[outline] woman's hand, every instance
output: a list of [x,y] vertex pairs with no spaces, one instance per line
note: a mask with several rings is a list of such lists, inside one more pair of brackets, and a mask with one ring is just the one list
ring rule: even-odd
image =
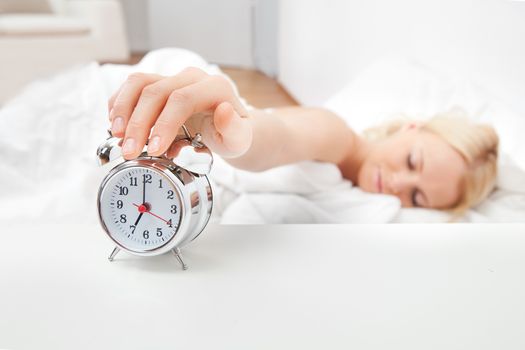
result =
[[249,149],[252,143],[252,127],[247,118],[248,114],[236,96],[230,83],[222,76],[208,74],[197,68],[188,68],[174,76],[168,77],[152,74],[137,73],[131,74],[128,78],[109,100],[109,118],[112,125],[111,129],[114,136],[123,138],[122,152],[125,159],[131,159],[139,156],[148,139],[147,151],[149,155],[158,156],[166,152],[173,158],[175,150],[170,148],[183,123],[194,133],[199,132],[203,136],[202,140],[211,150],[224,157],[231,158],[239,157]]

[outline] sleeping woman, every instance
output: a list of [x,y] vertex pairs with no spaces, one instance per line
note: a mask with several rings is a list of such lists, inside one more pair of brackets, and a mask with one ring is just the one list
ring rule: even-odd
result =
[[497,171],[498,137],[491,126],[471,123],[466,119],[444,113],[424,122],[408,121],[396,121],[368,130],[362,135],[356,133],[339,117],[326,109],[305,107],[290,107],[267,110],[247,110],[238,99],[230,82],[222,76],[208,74],[198,68],[188,68],[174,76],[167,77],[153,74],[137,73],[130,75],[109,100],[109,117],[113,135],[123,138],[122,152],[125,159],[133,159],[140,155],[146,142],[148,155],[157,156],[167,153],[170,158],[176,150],[169,148],[184,123],[192,133],[200,132],[204,143],[213,151],[235,167],[251,171],[262,171],[273,167],[306,160],[314,160],[336,164],[344,177],[365,191],[397,196],[404,207],[421,207],[446,210],[457,216],[484,199],[493,188]]

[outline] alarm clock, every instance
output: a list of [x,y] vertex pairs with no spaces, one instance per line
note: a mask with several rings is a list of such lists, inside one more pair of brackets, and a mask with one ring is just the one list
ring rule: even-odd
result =
[[117,159],[121,159],[103,179],[98,190],[97,204],[100,223],[107,235],[115,245],[108,259],[112,261],[120,250],[141,256],[152,256],[172,252],[184,270],[188,269],[181,255],[180,248],[192,241],[204,230],[210,218],[213,204],[213,195],[208,177],[213,161],[212,152],[202,143],[200,133],[192,137],[187,128],[183,125],[184,136],[179,134],[170,148],[179,150],[178,155],[170,159],[165,154],[159,157],[148,156],[144,150],[138,158],[131,160],[124,160],[121,156],[121,140],[113,136],[108,129],[109,137],[97,149],[98,164],[102,166]]

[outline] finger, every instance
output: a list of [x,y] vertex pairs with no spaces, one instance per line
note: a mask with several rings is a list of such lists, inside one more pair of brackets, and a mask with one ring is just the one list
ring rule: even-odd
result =
[[111,112],[112,109],[116,98],[118,96],[122,89],[122,84],[112,95],[109,99],[108,102],[108,118],[110,121],[111,123],[113,115]]
[[154,126],[148,147],[148,154],[156,156],[164,153],[172,143],[179,129],[186,120],[192,115],[196,113],[214,110],[217,105],[224,101],[232,101],[236,109],[244,111],[244,107],[237,101],[233,93],[230,83],[225,78],[218,76],[211,76],[196,83],[174,91],[169,95],[168,100]]
[[112,120],[112,125],[111,130],[113,135],[117,137],[123,137],[127,123],[130,118],[144,87],[161,79],[162,76],[154,74],[132,73],[122,85],[118,94],[115,98],[110,114],[110,120]]
[[[233,157],[239,156],[247,150],[251,144],[252,136],[252,130],[247,119],[241,117],[233,108],[229,102],[222,102],[216,109],[213,116],[201,118],[200,131],[204,142],[208,148],[221,155]],[[173,158],[177,156],[185,143],[174,141],[167,150],[166,154],[169,158]],[[199,152],[198,147],[195,151]],[[185,125],[188,126],[188,120]],[[196,117],[193,114],[192,118]]]
[[240,117],[231,104],[227,102],[222,102],[216,109],[214,113],[213,121],[215,128],[215,132],[210,128],[206,128],[207,132],[214,132],[213,137],[205,137],[209,135],[202,135],[205,143],[207,138],[212,143],[219,142],[214,145],[211,144],[207,145],[214,149],[224,157],[238,157],[247,151],[252,142],[252,128],[248,119]]
[[195,83],[208,76],[202,70],[194,68],[189,68],[174,76],[169,78],[165,78],[145,87],[142,92],[129,120],[126,126],[123,154],[126,159],[134,158],[140,154],[150,133],[151,128],[164,107],[169,96],[172,91]]

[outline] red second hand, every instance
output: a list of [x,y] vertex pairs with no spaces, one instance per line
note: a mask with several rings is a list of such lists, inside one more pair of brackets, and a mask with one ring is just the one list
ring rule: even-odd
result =
[[[143,211],[154,216],[163,221],[167,224],[168,224],[168,221],[157,215],[151,212],[147,206],[146,209],[147,210]],[[142,205],[138,205],[134,203],[132,204],[138,208],[139,208],[139,211],[143,210],[144,206]]]
[[155,214],[150,211],[148,211],[146,212],[160,219],[166,223],[167,225],[168,223],[168,221],[159,216]]

